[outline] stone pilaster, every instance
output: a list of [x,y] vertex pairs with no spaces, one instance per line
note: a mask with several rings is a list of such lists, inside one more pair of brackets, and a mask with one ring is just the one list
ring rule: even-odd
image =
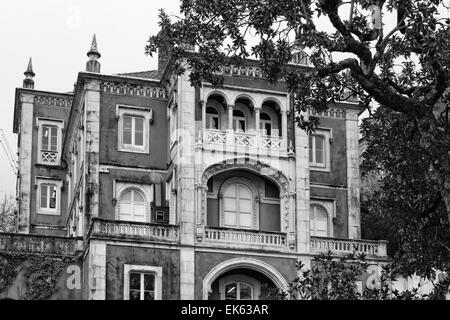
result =
[[347,109],[345,122],[346,126],[346,143],[347,165],[347,192],[348,214],[348,237],[351,239],[360,239],[360,202],[359,169],[359,160],[358,117],[358,110]]
[[104,242],[96,241],[91,241],[89,251],[89,266],[88,272],[89,300],[106,300],[106,245]]
[[86,211],[93,217],[98,217],[99,195],[99,173],[100,133],[100,82],[96,81],[91,81],[85,84],[85,123],[84,125],[86,129],[85,134],[86,147],[85,162],[85,168],[84,172],[89,172],[86,188],[90,197],[89,204],[90,204]]
[[310,196],[309,181],[309,170],[308,137],[306,133],[295,124],[295,146],[296,162],[295,166],[296,208],[296,222],[297,244],[297,252],[303,254],[309,253],[310,249],[309,211],[309,200]]
[[180,251],[180,300],[195,300],[195,252],[193,248],[182,248]]
[[33,127],[34,129],[33,118],[34,95],[22,94],[20,98],[21,100],[21,107],[20,138],[19,155],[18,160],[20,177],[19,194],[17,195],[19,198],[19,210],[20,214],[19,219],[19,232],[24,233],[29,233],[30,229],[31,192],[33,187],[31,174],[32,168],[32,151],[36,152],[36,148],[33,148]]

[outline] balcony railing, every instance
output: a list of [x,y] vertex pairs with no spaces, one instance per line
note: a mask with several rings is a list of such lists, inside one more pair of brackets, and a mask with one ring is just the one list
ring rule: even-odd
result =
[[311,237],[310,244],[311,249],[311,253],[325,253],[331,250],[334,254],[343,255],[353,253],[359,254],[363,253],[370,257],[387,257],[387,242],[385,241],[360,240],[346,239],[330,238],[320,237]]
[[286,234],[282,233],[274,232],[264,232],[256,230],[251,230],[233,229],[210,227],[205,227],[205,239],[209,242],[223,243],[229,245],[238,244],[246,247],[256,245],[267,247],[279,247],[277,248],[287,247],[287,240]]
[[56,165],[58,164],[58,152],[56,151],[41,150],[41,163],[45,164]]
[[93,219],[91,232],[91,236],[103,236],[117,238],[128,238],[144,240],[152,240],[174,242],[179,242],[179,230],[178,226],[135,222],[113,221],[97,219]]
[[244,148],[256,151],[277,152],[281,152],[285,149],[285,144],[283,138],[276,136],[259,135],[254,133],[247,133],[230,131],[206,129],[203,141],[206,146],[209,146],[215,150],[221,149],[228,149],[229,147]]

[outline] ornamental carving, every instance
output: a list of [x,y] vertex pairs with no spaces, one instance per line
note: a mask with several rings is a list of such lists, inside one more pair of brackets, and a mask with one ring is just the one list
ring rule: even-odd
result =
[[132,95],[152,98],[159,99],[167,99],[168,97],[167,92],[164,88],[158,87],[145,86],[137,85],[133,85],[126,83],[103,82],[101,86],[101,91],[107,93],[119,94],[126,95]]

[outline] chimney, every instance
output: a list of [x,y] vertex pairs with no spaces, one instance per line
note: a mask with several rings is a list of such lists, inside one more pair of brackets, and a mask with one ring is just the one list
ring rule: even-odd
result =
[[23,88],[32,89],[34,89],[34,82],[33,77],[34,79],[35,74],[33,71],[32,63],[32,59],[30,56],[29,63],[27,69],[24,73],[25,77],[26,77],[23,81]]
[[94,34],[92,42],[91,47],[87,55],[89,59],[86,65],[86,70],[87,72],[100,73],[101,67],[100,62],[99,64],[98,60],[101,56],[97,48],[97,44],[96,35]]

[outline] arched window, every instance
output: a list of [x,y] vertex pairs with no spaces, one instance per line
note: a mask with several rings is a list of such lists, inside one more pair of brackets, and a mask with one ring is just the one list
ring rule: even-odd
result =
[[253,199],[251,191],[247,187],[242,184],[238,183],[233,183],[227,187],[224,193],[223,201],[224,209],[223,213],[224,215],[224,226],[228,227],[245,228],[252,228],[252,205]]
[[221,300],[259,300],[261,293],[261,283],[257,280],[253,278],[246,275],[240,274],[232,274],[219,279],[219,291]]
[[272,121],[270,117],[267,113],[261,113],[260,116],[260,130],[262,135],[270,136],[272,133]]
[[326,237],[328,236],[328,215],[324,208],[318,205],[312,205],[310,208],[310,230],[311,236]]
[[207,107],[206,110],[206,128],[208,129],[212,129],[219,130],[220,128],[219,115],[216,109],[211,107]]
[[246,130],[246,120],[245,116],[243,112],[239,110],[234,110],[233,113],[233,127],[234,131],[241,132],[245,132]]
[[146,209],[145,196],[139,191],[135,189],[129,189],[124,192],[120,195],[119,204],[119,220],[139,222],[146,222],[147,220]]

